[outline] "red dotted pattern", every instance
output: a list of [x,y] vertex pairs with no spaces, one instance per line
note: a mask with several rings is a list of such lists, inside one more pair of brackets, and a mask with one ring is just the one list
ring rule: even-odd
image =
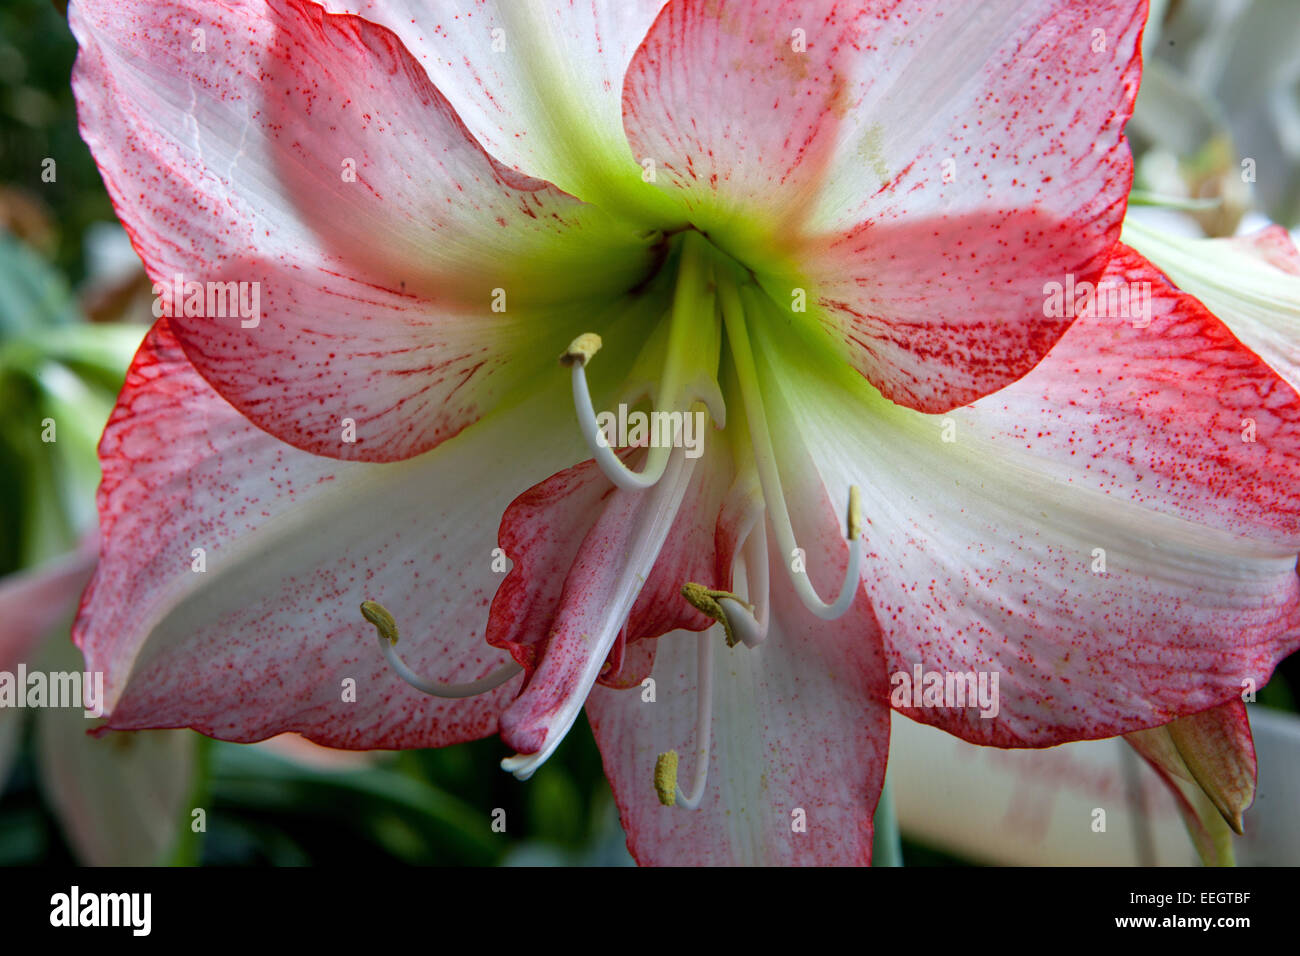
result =
[[[464,682],[483,677],[509,658],[482,643],[490,602],[502,576],[491,569],[497,519],[520,486],[566,467],[584,453],[567,416],[516,408],[414,461],[380,465],[340,462],[295,450],[252,425],[202,381],[162,321],[137,356],[100,447],[104,478],[99,497],[103,545],[99,564],[73,631],[91,670],[104,670],[111,728],[191,727],[223,739],[250,741],[293,730],[328,746],[364,749],[439,746],[492,734],[500,712],[521,681],[466,701],[436,701],[407,686],[390,670],[357,606],[365,599],[379,600],[394,613],[402,636],[397,648],[413,670],[435,681]],[[192,548],[206,548],[206,572],[192,571]],[[356,681],[356,702],[342,700],[346,678]]]
[[[77,5],[71,21],[81,47],[74,78],[83,134],[97,159],[116,207],[153,279],[258,283],[261,317],[256,328],[243,328],[240,316],[179,316],[172,326],[198,370],[252,421],[298,447],[336,458],[387,461],[411,457],[446,439],[493,407],[507,388],[543,370],[573,334],[576,308],[636,284],[650,261],[641,243],[602,214],[545,184],[510,171],[486,155],[392,33],[358,18],[329,16],[305,0],[204,4],[131,2]],[[356,422],[355,443],[342,440],[345,417]],[[343,160],[356,163],[356,182],[343,180]],[[203,30],[205,51],[194,52],[192,30]],[[577,267],[596,258],[605,265],[596,273]],[[506,312],[491,311],[502,289]]]
[[[1071,273],[1079,280],[1095,280],[1118,236],[1131,178],[1131,159],[1122,135],[1141,75],[1139,41],[1147,7],[1143,0],[1045,0],[944,4],[921,0],[720,5],[710,0],[684,0],[666,7],[629,69],[624,95],[626,128],[635,154],[658,159],[663,187],[680,194],[686,216],[725,245],[737,235],[762,231],[767,253],[785,250],[808,280],[772,280],[771,287],[809,285],[809,300],[855,366],[889,399],[931,413],[957,407],[1014,381],[1035,365],[1070,323],[1043,317],[1043,284]],[[805,31],[807,52],[792,50],[792,31]],[[1098,29],[1104,33],[1105,51],[1094,50]]]
[[[676,194],[686,215],[700,228],[718,238],[760,216],[772,242],[806,218],[835,141],[846,91],[846,58],[853,55],[850,5],[830,2],[756,2],[726,5],[715,0],[681,0],[667,5],[630,64],[623,91],[625,126],[635,156],[655,159],[658,185]],[[805,53],[792,49],[792,31],[803,28],[809,43]]]
[[[712,754],[705,800],[695,812],[664,812],[650,786],[657,753],[674,748],[680,754],[679,784],[689,790],[695,769],[696,641],[691,633],[679,630],[656,640],[656,703],[645,703],[638,694],[595,688],[586,707],[635,857],[644,865],[866,865],[870,860],[873,816],[886,767],[890,731],[879,632],[863,589],[848,614],[831,623],[814,619],[795,595],[784,569],[791,556],[779,554],[769,527],[772,618],[768,639],[756,649],[731,648],[715,638]],[[806,455],[781,458],[795,539],[807,549],[810,576],[822,595],[837,593],[848,558],[839,516],[844,504],[832,502]],[[794,809],[803,810],[806,832],[794,832]]]
[[[1300,646],[1300,591],[1295,568],[1300,535],[1300,398],[1192,298],[1178,293],[1142,258],[1122,248],[1106,274],[1107,281],[1152,283],[1152,322],[1144,329],[1123,318],[1081,318],[1035,370],[1014,385],[950,416],[954,442],[942,442],[944,418],[865,418],[853,402],[817,403],[788,378],[782,385],[797,424],[818,446],[818,463],[832,488],[860,482],[867,516],[865,584],[882,627],[891,674],[920,664],[931,672],[998,672],[1001,704],[997,719],[983,719],[971,708],[908,708],[907,714],[980,744],[1045,746],[1072,739],[1107,737],[1167,722],[1239,695],[1247,679],[1262,687],[1279,660]],[[1244,418],[1256,421],[1256,442],[1242,442]],[[1105,550],[1105,573],[1093,571],[1097,548]]]
[[[645,510],[658,506],[653,493],[633,493],[615,489],[591,460],[555,475],[515,499],[501,520],[500,543],[517,562],[494,599],[488,630],[488,643],[507,649],[529,669],[529,684],[501,721],[503,737],[522,754],[540,751],[554,715],[576,693],[585,692],[579,685],[580,669],[597,649],[598,635],[607,629],[614,589],[628,573],[644,574],[643,584],[620,635],[615,652],[678,628],[703,629],[714,623],[687,603],[678,591],[685,580],[713,586],[728,581],[735,544],[714,531],[730,478],[730,463],[720,443],[712,443],[695,468],[664,545],[652,567],[638,571],[627,566],[627,555]],[[620,686],[637,685],[644,674],[615,672],[611,660],[605,682]],[[647,648],[634,658],[618,661],[624,670],[633,664],[648,669],[654,653]],[[638,452],[629,459],[633,468],[643,456]]]

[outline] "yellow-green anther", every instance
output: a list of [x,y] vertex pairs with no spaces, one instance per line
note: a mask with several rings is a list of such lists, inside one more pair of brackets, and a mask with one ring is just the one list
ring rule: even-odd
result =
[[679,758],[677,752],[673,750],[659,754],[656,763],[654,773],[654,786],[661,804],[665,806],[672,806],[676,804],[677,776]]
[[860,489],[855,485],[850,487],[847,519],[848,533],[848,540],[853,541],[860,537],[863,529],[863,520]]
[[585,366],[602,347],[602,339],[598,334],[589,332],[580,335],[572,341],[560,358],[561,365],[570,366],[576,363],[580,363]]
[[753,611],[752,605],[733,593],[710,589],[698,583],[688,582],[682,586],[681,591],[684,598],[694,607],[723,626],[728,647],[733,647],[741,640],[735,633],[724,609],[719,602],[719,598],[728,598]]
[[367,600],[360,605],[361,614],[368,622],[375,626],[381,638],[395,645],[398,639],[398,629],[394,617],[386,608],[376,602]]

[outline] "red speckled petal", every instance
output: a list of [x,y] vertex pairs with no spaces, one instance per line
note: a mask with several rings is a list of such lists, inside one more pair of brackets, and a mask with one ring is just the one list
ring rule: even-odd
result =
[[[591,565],[583,550],[593,546],[587,539],[606,511],[628,514],[638,495],[620,494],[591,459],[548,478],[518,497],[503,514],[498,545],[514,558],[514,566],[494,598],[487,642],[510,652],[521,665],[534,669],[554,635],[553,624],[568,587],[567,577],[576,564]],[[628,645],[679,628],[702,629],[712,623],[680,596],[680,586],[690,580],[729,590],[729,570],[736,546],[724,530],[715,531],[728,472],[724,448],[719,448],[694,472],[665,545],[636,597],[624,631]],[[639,471],[644,454],[634,453],[625,459]]]
[[[727,585],[733,547],[718,545],[715,528],[730,478],[730,462],[724,444],[706,435],[704,456],[696,460],[678,458],[658,484],[644,493],[616,490],[591,461],[555,476],[513,501],[501,522],[500,545],[515,556],[516,565],[493,601],[488,642],[507,649],[531,671],[522,695],[501,718],[502,738],[519,753],[548,755],[575,719],[589,691],[602,672],[621,633],[628,644],[681,627],[701,629],[712,623],[680,597],[681,584],[695,580],[710,586]],[[618,684],[621,674],[605,674]]]
[[[783,0],[722,4],[709,0],[673,0],[664,10],[631,63],[623,89],[624,123],[636,158],[654,160],[657,186],[676,195],[686,216],[717,241],[743,257],[752,241],[744,233],[759,233],[764,242],[784,241],[784,230],[806,219],[832,150],[841,117],[857,19],[852,4]],[[810,44],[804,52],[792,50],[792,30],[804,29]]]
[[1150,229],[1130,220],[1125,225],[1124,239],[1156,265],[1182,290],[1196,297],[1287,382],[1300,392],[1300,252],[1286,230],[1276,225],[1247,236],[1219,239],[1192,239]]
[[989,393],[1028,372],[1065,330],[1069,318],[1045,318],[1043,285],[1054,279],[1095,280],[1118,234],[1131,178],[1131,158],[1122,134],[1137,90],[1145,0],[994,0],[978,3],[888,0],[719,6],[707,0],[681,0],[665,9],[628,71],[624,121],[635,153],[657,159],[662,187],[680,194],[688,216],[730,251],[760,268],[765,246],[781,249],[805,278],[771,280],[770,291],[789,306],[794,289],[803,288],[833,337],[844,344],[855,367],[895,402],[926,411],[947,410]]
[[[494,406],[507,388],[548,365],[573,336],[589,329],[592,307],[643,278],[650,255],[632,230],[548,185],[508,170],[486,155],[393,33],[359,18],[329,15],[304,0],[249,0],[219,5],[184,0],[100,2],[79,1],[69,20],[81,46],[74,77],[82,128],[120,215],[174,319],[173,329],[196,367],[227,399],[263,428],[299,447],[336,458],[387,461],[427,451]],[[176,278],[205,285],[198,299],[173,293]],[[344,419],[355,422],[355,441],[348,441]],[[242,283],[228,303],[226,283]]]
[[[498,517],[520,488],[578,460],[585,452],[565,405],[565,376],[534,402],[498,412],[432,452],[408,462],[380,465],[338,462],[296,450],[249,424],[197,375],[162,321],[137,357],[101,445],[101,560],[73,631],[92,669],[103,670],[112,728],[189,726],[219,738],[250,741],[292,730],[325,745],[360,749],[439,746],[492,734],[500,712],[520,684],[518,679],[487,695],[461,701],[437,701],[410,688],[391,671],[357,605],[375,599],[391,609],[401,629],[400,653],[413,670],[433,680],[462,683],[483,677],[509,658],[482,641],[491,598],[502,577],[492,569]],[[204,570],[194,570],[200,547]]]
[[1044,284],[1070,276],[1095,282],[1119,233],[1133,173],[1124,131],[1141,78],[1140,35],[1147,15],[1147,0],[1028,0],[935,4],[925,0],[870,3],[876,19],[860,42],[838,144],[810,229],[823,233],[801,257],[810,271],[831,333],[847,342],[854,365],[892,400],[928,412],[945,411],[989,393],[1028,372],[1066,329],[1070,319],[1044,316]]
[[[727,647],[719,627],[712,632],[713,674],[712,756],[703,803],[694,811],[660,805],[652,783],[657,754],[674,748],[680,753],[679,784],[689,790],[694,774],[697,672],[695,635],[681,630],[658,639],[654,668],[656,701],[644,702],[639,690],[595,689],[586,707],[627,832],[629,849],[640,863],[662,865],[863,865],[870,861],[873,816],[883,780],[889,745],[889,716],[879,634],[863,591],[847,614],[832,623],[815,619],[799,601],[781,566],[788,557],[771,551],[772,617],[768,637],[758,648]],[[807,545],[813,582],[826,594],[842,580],[847,553],[835,508],[809,469],[792,475],[793,458],[784,460],[786,490],[793,491],[791,517],[798,540]]]
[[768,378],[789,407],[780,417],[783,444],[794,430],[811,446],[833,500],[853,481],[861,486],[867,521],[864,581],[883,631],[890,672],[997,673],[1001,706],[996,718],[979,717],[978,708],[908,706],[907,714],[980,744],[1042,746],[1073,739],[1113,736],[1195,713],[1237,695],[1248,677],[1262,686],[1278,661],[1300,644],[1300,587],[1295,570],[1300,537],[1300,407],[1296,394],[1196,301],[1177,292],[1141,257],[1121,247],[1106,275],[1114,283],[1150,283],[1150,324],[1136,329],[1131,318],[1081,318],[1038,368],[1016,384],[948,417],[924,416],[889,404],[846,377],[837,389],[789,362],[767,365]]
[[624,137],[621,110],[623,79],[628,63],[666,0],[333,0],[322,0],[330,11],[355,13],[395,31],[478,139],[494,156],[517,170],[546,179],[585,199],[596,201],[591,189],[608,177],[623,178],[632,189],[641,187],[640,172]]

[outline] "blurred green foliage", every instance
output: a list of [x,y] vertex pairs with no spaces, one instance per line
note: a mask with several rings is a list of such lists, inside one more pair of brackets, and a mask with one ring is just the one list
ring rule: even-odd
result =
[[[86,274],[82,238],[92,222],[114,220],[112,208],[91,156],[78,133],[70,77],[77,47],[64,18],[49,0],[5,0],[0,6],[0,186],[23,198],[32,197],[47,214],[47,232],[38,244],[64,275],[77,282]],[[56,160],[54,182],[42,181],[45,160]]]

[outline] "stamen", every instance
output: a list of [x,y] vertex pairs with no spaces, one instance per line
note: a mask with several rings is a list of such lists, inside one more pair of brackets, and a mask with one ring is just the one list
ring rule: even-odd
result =
[[[719,429],[725,426],[725,404],[716,380],[720,353],[721,333],[716,313],[712,258],[707,240],[692,230],[682,234],[673,301],[667,319],[666,340],[652,337],[642,352],[642,358],[652,354],[662,363],[659,367],[655,402],[660,412],[691,414],[697,401],[703,403]],[[610,446],[598,424],[585,372],[586,366],[601,347],[601,338],[596,333],[585,333],[574,340],[560,357],[561,363],[571,368],[573,397],[580,428],[586,442],[602,472],[619,488],[631,491],[643,490],[658,482],[665,473],[672,445],[681,437],[674,433],[671,443],[652,443],[641,473],[628,468]]]
[[729,646],[733,646],[738,642],[750,648],[760,645],[766,639],[766,627],[758,618],[757,607],[723,596],[718,602],[724,612],[727,625]]
[[863,519],[860,489],[855,485],[850,487],[848,510],[846,522],[849,540],[854,541],[860,538],[863,528]]
[[[748,422],[757,471],[780,551],[787,556],[793,554],[797,547],[780,480],[779,470],[768,427],[756,369],[744,319],[747,304],[752,314],[760,311],[755,299],[757,291],[746,285],[739,293],[732,281],[719,284],[719,298]],[[860,584],[861,552],[861,517],[860,494],[855,486],[850,488],[847,535],[850,553],[844,579],[836,600],[829,604],[822,600],[805,572],[796,572],[789,561],[783,561],[796,592],[809,611],[822,620],[834,620],[847,612],[852,605]]]
[[656,763],[654,774],[654,785],[661,804],[665,806],[672,806],[676,803],[677,775],[679,760],[676,750],[659,754]]
[[565,351],[560,357],[561,364],[571,366],[576,363],[584,364],[592,359],[601,348],[603,344],[601,337],[595,333],[584,333],[573,340]]
[[[753,648],[763,643],[767,637],[770,613],[769,594],[769,566],[765,514],[759,511],[741,549],[744,565],[747,598],[755,613],[736,614],[732,619],[733,626],[746,647]],[[718,602],[732,615],[731,601],[723,599]]]
[[[732,648],[742,639],[733,628],[732,617],[739,619],[748,617],[753,624],[748,630],[757,629],[757,623],[753,621],[754,609],[738,596],[730,592],[710,589],[696,582],[688,582],[681,587],[681,595],[694,607],[723,626],[727,645]],[[721,601],[727,602],[725,608]]]
[[662,752],[655,763],[654,784],[661,803],[666,806],[679,805],[688,810],[698,809],[706,788],[711,745],[712,669],[712,653],[708,643],[708,630],[697,636],[697,652],[698,688],[696,729],[696,766],[691,791],[688,795],[677,785],[678,755],[676,751]]
[[473,682],[458,684],[438,683],[427,680],[414,672],[398,656],[394,647],[398,639],[398,629],[394,618],[386,608],[374,601],[365,601],[360,606],[362,617],[375,626],[384,655],[396,673],[407,683],[426,694],[440,698],[457,699],[475,696],[494,690],[521,672],[523,667],[512,661],[486,677]]
[[586,364],[602,346],[600,336],[594,333],[585,333],[574,340],[560,358],[561,363],[572,368],[572,389],[579,425],[584,438],[602,472],[618,487],[625,490],[641,490],[651,487],[659,481],[666,468],[671,447],[651,446],[643,471],[635,472],[625,465],[606,441],[597,421],[585,373]]

